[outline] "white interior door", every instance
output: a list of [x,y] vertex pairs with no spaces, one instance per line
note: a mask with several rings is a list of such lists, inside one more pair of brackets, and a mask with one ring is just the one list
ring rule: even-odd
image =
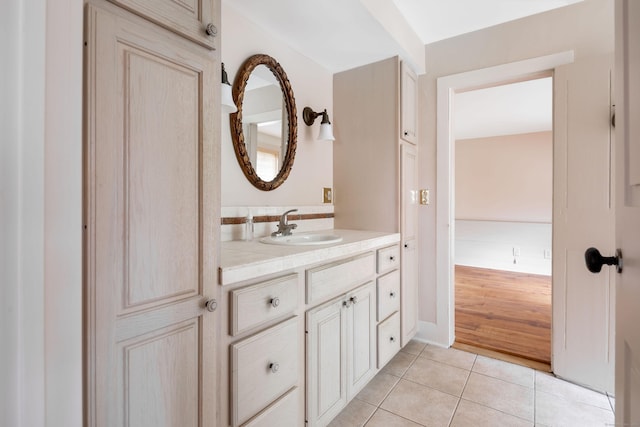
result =
[[606,270],[599,274],[590,273],[585,266],[584,252],[588,247],[596,247],[605,252],[613,252],[615,248],[614,235],[614,212],[612,192],[612,131],[610,121],[612,56],[605,55],[589,58],[556,68],[554,76],[554,177],[553,296],[552,369],[558,376],[600,391],[614,392],[614,359],[615,273]]
[[86,303],[87,424],[94,426],[216,426],[216,313],[205,303],[217,293],[215,238],[217,232],[215,144],[213,115],[217,76],[214,58],[209,51],[109,4],[98,6],[89,5],[86,10],[86,127],[87,137],[85,157],[86,249],[85,259]]
[[640,306],[640,105],[640,3],[636,0],[616,0],[616,7],[616,166],[617,170],[616,215],[616,243],[623,256],[623,272],[617,275],[616,364],[616,425],[634,426],[640,424]]

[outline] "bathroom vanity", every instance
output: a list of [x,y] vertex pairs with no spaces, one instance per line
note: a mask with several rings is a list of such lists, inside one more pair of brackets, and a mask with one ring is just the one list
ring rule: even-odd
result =
[[219,278],[222,291],[219,306],[222,322],[220,349],[221,361],[221,420],[223,425],[260,427],[275,426],[326,426],[368,382],[400,350],[400,234],[368,231],[330,230],[331,234],[342,238],[341,242],[322,245],[283,245],[263,244],[259,240],[223,242]]

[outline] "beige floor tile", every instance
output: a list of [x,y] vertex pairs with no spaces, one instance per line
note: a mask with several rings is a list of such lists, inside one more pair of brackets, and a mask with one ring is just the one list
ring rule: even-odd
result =
[[403,378],[407,380],[431,387],[440,391],[460,397],[470,373],[469,371],[428,359],[419,357],[407,371]]
[[519,365],[494,359],[478,355],[471,371],[496,378],[512,383],[532,388],[534,384],[535,371],[533,369]]
[[401,350],[402,351],[406,353],[417,355],[419,355],[423,350],[426,346],[426,343],[421,342],[416,340],[412,340],[404,346]]
[[378,409],[373,416],[366,425],[366,427],[422,427],[422,425],[398,416],[384,410]]
[[358,399],[354,399],[330,422],[329,427],[362,427],[376,410],[376,406],[367,403]]
[[399,380],[400,378],[383,372],[379,372],[364,388],[356,397],[357,398],[375,406],[379,406]]
[[459,399],[448,394],[414,383],[405,380],[401,380],[382,404],[381,408],[400,416],[426,426],[447,426],[453,415]]
[[463,393],[462,398],[530,421],[534,420],[534,391],[533,389],[476,373],[472,371]]
[[558,396],[570,401],[584,403],[604,409],[612,409],[608,397],[604,394],[599,393],[579,386],[555,377],[553,375],[537,371],[535,375],[535,386],[536,392],[542,392]]
[[387,373],[398,377],[402,377],[409,367],[418,356],[403,352],[398,352],[384,367],[382,371]]
[[568,400],[559,396],[550,394],[543,392],[536,392],[535,414],[536,418],[536,423],[547,426],[561,426],[600,427],[614,424],[614,416],[612,411],[587,404]]
[[478,427],[494,427],[498,426],[521,427],[529,427],[534,426],[532,422],[528,421],[482,405],[462,399],[460,402],[456,411],[450,427],[467,427],[471,426]]
[[426,358],[460,368],[470,370],[472,367],[476,358],[475,354],[452,348],[447,348],[447,349],[432,345],[427,345],[420,356]]

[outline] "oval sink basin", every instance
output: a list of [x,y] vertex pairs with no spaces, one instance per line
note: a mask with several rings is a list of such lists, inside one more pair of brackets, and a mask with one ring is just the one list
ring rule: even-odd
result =
[[296,235],[276,237],[268,236],[260,239],[260,242],[268,244],[283,245],[319,245],[337,243],[343,240],[341,236],[326,234],[308,234],[306,235]]

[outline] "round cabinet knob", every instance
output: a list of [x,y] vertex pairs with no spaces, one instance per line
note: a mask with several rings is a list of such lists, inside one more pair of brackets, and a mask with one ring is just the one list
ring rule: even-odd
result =
[[353,304],[357,304],[358,300],[357,296],[354,296],[350,298],[350,300]]
[[273,308],[276,308],[280,305],[280,301],[278,297],[275,297],[270,300],[270,303]]
[[406,242],[404,245],[404,248],[408,248],[409,246]]
[[390,292],[389,296],[391,297],[389,298],[394,298],[396,297],[396,293],[394,292]]
[[210,312],[214,312],[217,308],[217,302],[215,299],[211,299],[206,302],[206,309]]
[[279,364],[277,363],[272,363],[269,365],[269,369],[270,369],[272,373],[277,373],[279,370]]
[[211,37],[215,37],[216,36],[218,32],[217,27],[212,23],[208,23],[205,29],[206,34]]
[[348,301],[343,301],[343,306],[347,307],[348,309],[351,306],[352,302],[351,300],[346,300]]
[[408,134],[408,131],[404,131],[404,136],[408,136],[409,132]]
[[390,338],[390,342],[395,342],[396,341],[395,337],[391,336]]
[[389,260],[390,258],[390,261],[394,261],[395,259],[395,257],[394,256],[390,256]]

